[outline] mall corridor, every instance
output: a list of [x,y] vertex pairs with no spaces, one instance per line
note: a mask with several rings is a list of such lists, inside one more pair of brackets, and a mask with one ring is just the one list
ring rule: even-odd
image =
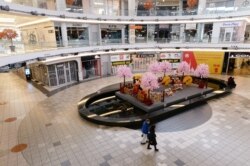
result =
[[147,150],[146,145],[140,145],[141,133],[139,130],[135,130],[124,128],[100,126],[88,122],[84,120],[79,116],[77,108],[77,103],[81,98],[106,86],[123,81],[116,77],[108,77],[78,84],[49,97],[48,97],[38,90],[29,83],[15,75],[10,73],[0,73],[0,83],[0,163],[1,166],[23,166],[27,165],[36,166],[42,165],[47,166],[75,166],[79,165],[88,166],[128,165],[143,166],[147,165],[150,166],[156,165],[167,166],[181,166],[185,165],[192,166],[246,166],[250,164],[250,91],[247,87],[250,82],[249,77],[239,76],[235,78],[237,86],[230,95],[217,99],[211,100],[206,104],[173,117],[156,124],[156,130],[159,152],[155,152],[152,150]]

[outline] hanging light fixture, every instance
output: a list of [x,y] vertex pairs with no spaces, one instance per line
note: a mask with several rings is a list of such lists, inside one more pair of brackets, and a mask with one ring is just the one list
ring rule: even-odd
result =
[[153,3],[152,0],[147,0],[144,4],[144,8],[147,10],[149,10],[153,7]]
[[188,0],[187,3],[188,7],[192,9],[193,8],[197,5],[198,1],[196,0]]

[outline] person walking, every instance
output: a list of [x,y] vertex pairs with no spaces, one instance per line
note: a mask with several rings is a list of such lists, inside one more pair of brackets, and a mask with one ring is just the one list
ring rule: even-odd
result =
[[152,125],[150,128],[150,130],[148,136],[148,141],[149,139],[147,149],[151,149],[150,145],[153,145],[156,152],[157,150],[158,152],[157,146],[156,148],[157,144],[155,130],[155,125]]
[[148,119],[146,119],[143,123],[141,130],[142,132],[142,138],[141,142],[142,146],[144,143],[145,145],[148,140],[148,137],[147,137],[149,130],[150,120]]

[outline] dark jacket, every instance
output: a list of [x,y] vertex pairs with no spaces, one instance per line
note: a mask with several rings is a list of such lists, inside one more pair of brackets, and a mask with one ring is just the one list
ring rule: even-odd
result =
[[150,144],[153,145],[157,145],[156,136],[155,132],[150,132],[148,135],[148,139]]

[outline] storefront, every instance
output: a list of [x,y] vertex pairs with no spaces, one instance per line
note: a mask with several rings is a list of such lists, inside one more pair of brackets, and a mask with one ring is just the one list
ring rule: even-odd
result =
[[238,21],[236,22],[231,22],[215,23],[213,24],[217,26],[217,29],[219,29],[219,41],[220,43],[227,42],[243,42],[244,40],[244,33],[241,33],[245,31],[245,22]]
[[77,62],[75,61],[69,61],[71,62],[66,62],[48,65],[42,63],[38,63],[30,64],[29,66],[31,70],[32,75],[32,79],[33,79],[40,82],[44,85],[49,86],[56,86],[69,84],[75,82],[79,80],[78,77],[78,72],[77,67],[78,69]]
[[87,79],[99,77],[101,76],[101,67],[100,58],[97,54],[96,56],[87,56],[81,57],[82,69],[82,75],[83,79]]
[[[89,36],[88,25],[79,23],[67,23],[66,25],[65,34],[65,38],[64,40],[67,40],[67,45],[70,46],[85,46],[89,45]],[[63,46],[63,35],[62,30],[61,23],[55,23],[55,34],[57,45],[58,46]]]
[[185,27],[185,42],[194,42],[196,41],[196,37],[197,31],[196,23],[188,23],[190,24],[186,24]]
[[122,31],[125,30],[125,26],[123,25],[100,25],[101,29],[101,37],[102,43],[103,45],[108,44],[113,44],[122,43]]
[[160,60],[161,62],[166,61],[170,62],[172,64],[172,68],[175,69],[176,69],[181,61],[182,53],[180,52],[168,52],[166,53],[160,53]]
[[147,71],[149,64],[153,62],[158,61],[158,57],[157,54],[153,53],[134,53],[136,54],[131,54],[132,64],[131,63],[132,67],[132,71],[135,73],[138,72],[143,72]]
[[66,2],[66,11],[71,12],[79,13],[83,13],[83,9],[82,0],[65,0]]
[[227,70],[227,74],[238,75],[249,75],[250,73],[250,53],[248,52],[231,52],[229,55],[228,65]]
[[131,58],[129,54],[121,54],[117,55],[110,55],[111,69],[111,74],[114,75],[115,75],[117,71],[117,67],[121,65],[126,65],[130,66],[131,62]]

